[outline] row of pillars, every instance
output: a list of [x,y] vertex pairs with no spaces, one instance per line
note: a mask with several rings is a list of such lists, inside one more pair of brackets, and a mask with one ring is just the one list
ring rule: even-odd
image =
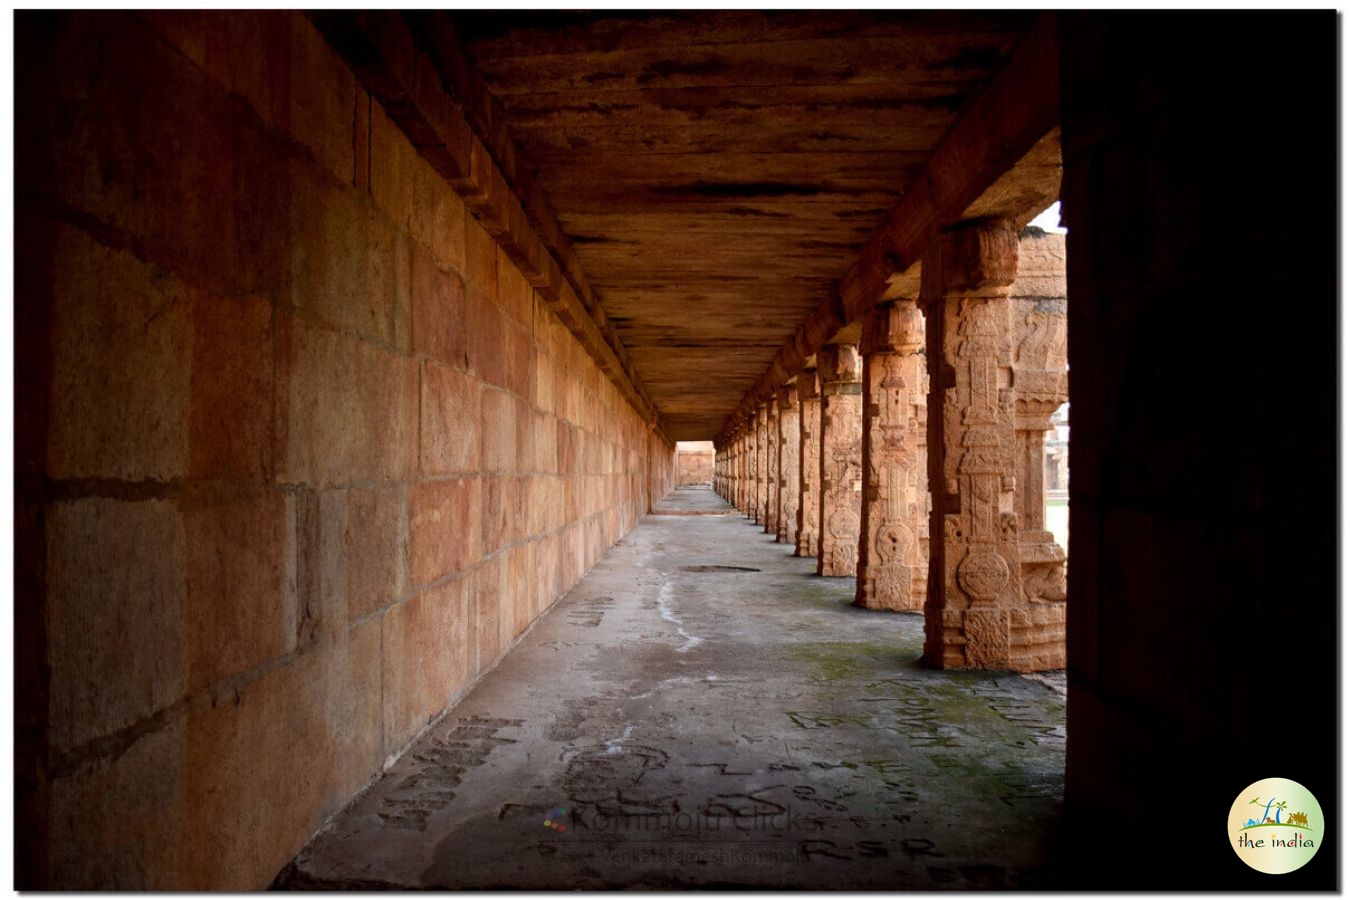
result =
[[818,575],[856,577],[856,606],[872,609],[925,613],[925,659],[930,665],[1032,671],[1065,667],[1065,552],[1045,529],[1043,454],[1052,414],[1068,399],[1063,307],[1031,299],[1014,302],[1010,295],[1017,272],[1018,236],[1007,222],[976,222],[944,232],[925,259],[919,295],[873,308],[863,322],[861,343],[822,346],[810,366],[717,450],[714,489],[801,556],[816,558]]

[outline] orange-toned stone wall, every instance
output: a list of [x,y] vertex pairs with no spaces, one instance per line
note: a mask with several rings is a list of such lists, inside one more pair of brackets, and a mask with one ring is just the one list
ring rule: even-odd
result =
[[714,456],[715,451],[711,442],[685,442],[685,445],[677,445],[676,461],[677,475],[677,484],[681,486],[711,484],[713,480]]
[[263,888],[311,834],[452,703],[674,483],[673,448],[649,428],[301,15],[299,14],[21,15],[16,26],[19,60],[17,244],[18,368],[18,632],[29,637],[17,661],[18,884],[62,888]]

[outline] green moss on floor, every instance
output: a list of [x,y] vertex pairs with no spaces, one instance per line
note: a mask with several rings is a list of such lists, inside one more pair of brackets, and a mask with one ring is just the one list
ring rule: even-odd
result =
[[813,666],[812,680],[827,685],[855,680],[892,676],[898,669],[911,667],[922,650],[921,641],[903,640],[894,642],[813,642],[794,645],[790,652],[803,662]]

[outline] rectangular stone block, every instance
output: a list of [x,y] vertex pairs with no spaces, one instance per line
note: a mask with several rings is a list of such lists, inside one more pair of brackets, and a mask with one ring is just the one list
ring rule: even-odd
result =
[[290,58],[291,32],[299,13],[265,11],[179,10],[142,10],[137,17],[221,87],[242,97],[260,118],[279,131],[286,131],[290,108]]
[[190,376],[192,331],[190,291],[173,276],[144,264],[130,254],[103,246],[81,231],[62,226],[57,230],[52,273],[52,381],[48,441],[48,473],[54,477],[89,477],[139,479],[172,479],[186,474],[188,459]]
[[371,148],[372,108],[376,103],[368,92],[358,86],[354,107],[354,124],[353,185],[360,191],[369,193],[371,189]]
[[275,488],[250,488],[203,485],[189,487],[180,502],[187,554],[185,616],[188,691],[196,691],[227,676],[252,671],[268,661],[295,649],[297,637],[296,547],[295,500]]
[[498,295],[498,275],[497,264],[499,250],[495,240],[471,217],[466,223],[465,234],[465,262],[464,275],[469,294],[476,303],[483,302],[493,306],[499,306]]
[[556,438],[557,454],[556,471],[566,477],[574,476],[578,471],[577,436],[574,426],[560,418],[556,422]]
[[515,478],[510,476],[484,476],[482,480],[483,502],[482,528],[483,532],[483,552],[491,555],[511,542],[508,536],[515,511]]
[[565,593],[578,583],[585,573],[584,546],[584,534],[582,529],[574,523],[564,531],[562,537],[562,589]]
[[532,617],[536,617],[552,605],[561,594],[560,573],[559,565],[561,550],[560,538],[555,533],[535,543],[535,566],[536,582],[533,600]]
[[186,687],[186,540],[182,515],[170,500],[127,501],[91,498],[51,504],[47,517],[48,644],[50,735],[51,748],[59,753],[130,726],[181,698]]
[[273,425],[274,357],[271,303],[262,297],[228,298],[202,297],[193,304],[189,414],[189,470],[192,477],[270,480],[276,468]]
[[381,103],[372,99],[370,104],[369,163],[370,195],[373,201],[389,220],[396,223],[409,223],[413,217],[416,172],[418,155],[398,126],[392,121]]
[[474,674],[484,671],[494,663],[503,649],[503,602],[505,598],[507,554],[499,553],[488,558],[475,570],[476,590],[475,594],[476,614],[474,619],[476,635],[474,645],[476,652],[476,663],[473,669]]
[[479,382],[467,375],[431,361],[424,361],[421,366],[420,449],[420,472],[424,475],[439,475],[477,471],[480,464],[480,421],[482,413]]
[[525,493],[528,517],[525,534],[535,538],[549,530],[550,521],[548,476],[533,476],[522,479],[522,486]]
[[535,363],[535,349],[529,333],[522,327],[507,322],[505,330],[506,387],[530,405],[534,403],[535,380],[533,368]]
[[298,605],[297,639],[301,648],[316,640],[329,639],[345,631],[349,625],[395,602],[407,593],[409,581],[408,486],[399,484],[383,487],[320,490],[302,489],[295,492],[298,542],[297,562]]
[[423,585],[453,573],[462,571],[477,562],[481,554],[482,507],[480,478],[475,477],[423,482],[413,485],[410,494],[409,526],[413,585]]
[[[302,16],[297,15],[290,19],[291,27],[288,124],[291,137],[311,151],[317,160],[337,178],[350,184],[354,179],[354,108],[358,91],[355,77],[311,23]],[[240,47],[238,52],[231,55],[231,61],[261,55],[252,47]]]
[[536,415],[532,405],[526,400],[518,397],[513,399],[514,405],[514,418],[516,429],[514,470],[521,473],[531,472],[534,468],[536,439]]
[[466,309],[467,351],[470,372],[486,383],[500,387],[507,387],[506,319],[498,307],[475,293],[474,285],[466,280],[466,289],[468,297]]
[[139,253],[170,270],[190,275],[194,285],[221,293],[269,293],[284,286],[288,197],[285,144],[258,121],[253,111],[129,14],[65,19],[60,35],[62,58],[82,62],[60,66],[59,77],[32,87],[37,108],[62,109],[62,115],[43,120],[49,131],[25,130],[24,139],[41,152],[32,155],[42,169],[30,172],[24,183],[136,240]]
[[430,249],[437,266],[444,271],[463,274],[466,270],[466,256],[465,235],[469,215],[462,200],[426,160],[418,156],[412,167],[413,182],[412,209],[408,225],[410,235]]
[[366,142],[354,140],[352,110],[358,92],[354,77],[308,21],[296,12],[151,10],[138,14],[151,28],[207,74],[220,88],[242,96],[262,120],[306,147],[337,178],[350,182],[354,172],[354,150]]
[[300,312],[327,326],[392,346],[396,343],[395,327],[396,309],[408,307],[407,280],[399,273],[408,271],[408,242],[396,236],[393,226],[380,214],[368,197],[347,184],[336,183],[330,174],[316,171],[313,166],[298,160],[291,165],[290,303]]
[[405,478],[415,467],[416,442],[417,367],[411,360],[375,346],[281,314],[278,319],[278,443],[282,453],[278,477],[285,483],[330,485]]
[[340,808],[381,767],[381,621],[373,618],[337,638],[319,642],[285,666],[272,670],[217,704],[196,708],[188,715],[188,749],[183,781],[183,815],[179,843],[181,872],[176,887],[183,890],[261,890],[298,851],[324,817]]
[[99,759],[51,782],[50,885],[55,890],[110,891],[182,890],[177,855],[181,827],[182,785],[186,748],[186,728],[181,718],[134,741],[119,757]]
[[504,250],[497,247],[497,299],[504,312],[510,320],[526,329],[531,325],[533,317],[533,289],[523,275],[511,260]]
[[431,253],[420,242],[410,241],[412,305],[412,342],[414,350],[461,370],[467,370],[469,363],[467,345],[465,289],[462,279],[457,273],[444,271],[438,267]]
[[557,377],[554,362],[551,356],[536,344],[534,371],[534,388],[533,397],[535,405],[545,413],[553,413],[555,409],[555,382]]
[[516,442],[518,437],[516,425],[516,399],[504,391],[485,387],[481,396],[482,413],[481,426],[482,447],[480,460],[481,470],[485,472],[515,472],[517,459]]
[[347,513],[343,535],[345,582],[349,622],[354,620],[387,606],[406,593],[408,587],[410,554],[408,532],[408,488],[401,484],[389,487],[351,488],[347,493]]
[[386,756],[396,753],[449,704],[469,681],[474,654],[472,640],[477,634],[472,620],[477,608],[473,575],[467,575],[423,592],[388,610],[383,617],[383,700]]
[[534,594],[536,587],[534,552],[534,543],[518,545],[506,552],[506,592],[505,601],[502,605],[503,647],[508,647],[531,623],[535,606]]
[[563,515],[567,522],[574,522],[581,518],[582,512],[582,500],[583,486],[577,478],[563,476]]
[[557,444],[558,432],[555,419],[546,413],[532,410],[534,447],[535,451],[533,464],[529,467],[531,472],[550,474],[556,473],[558,448]]

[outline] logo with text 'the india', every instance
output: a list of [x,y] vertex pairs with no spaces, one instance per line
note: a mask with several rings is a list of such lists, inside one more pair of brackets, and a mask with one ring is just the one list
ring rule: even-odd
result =
[[1320,805],[1310,791],[1296,782],[1281,778],[1267,778],[1249,785],[1234,802],[1229,815],[1229,832],[1235,852],[1249,867],[1268,874],[1283,874],[1296,870],[1309,862],[1323,841],[1325,826]]

